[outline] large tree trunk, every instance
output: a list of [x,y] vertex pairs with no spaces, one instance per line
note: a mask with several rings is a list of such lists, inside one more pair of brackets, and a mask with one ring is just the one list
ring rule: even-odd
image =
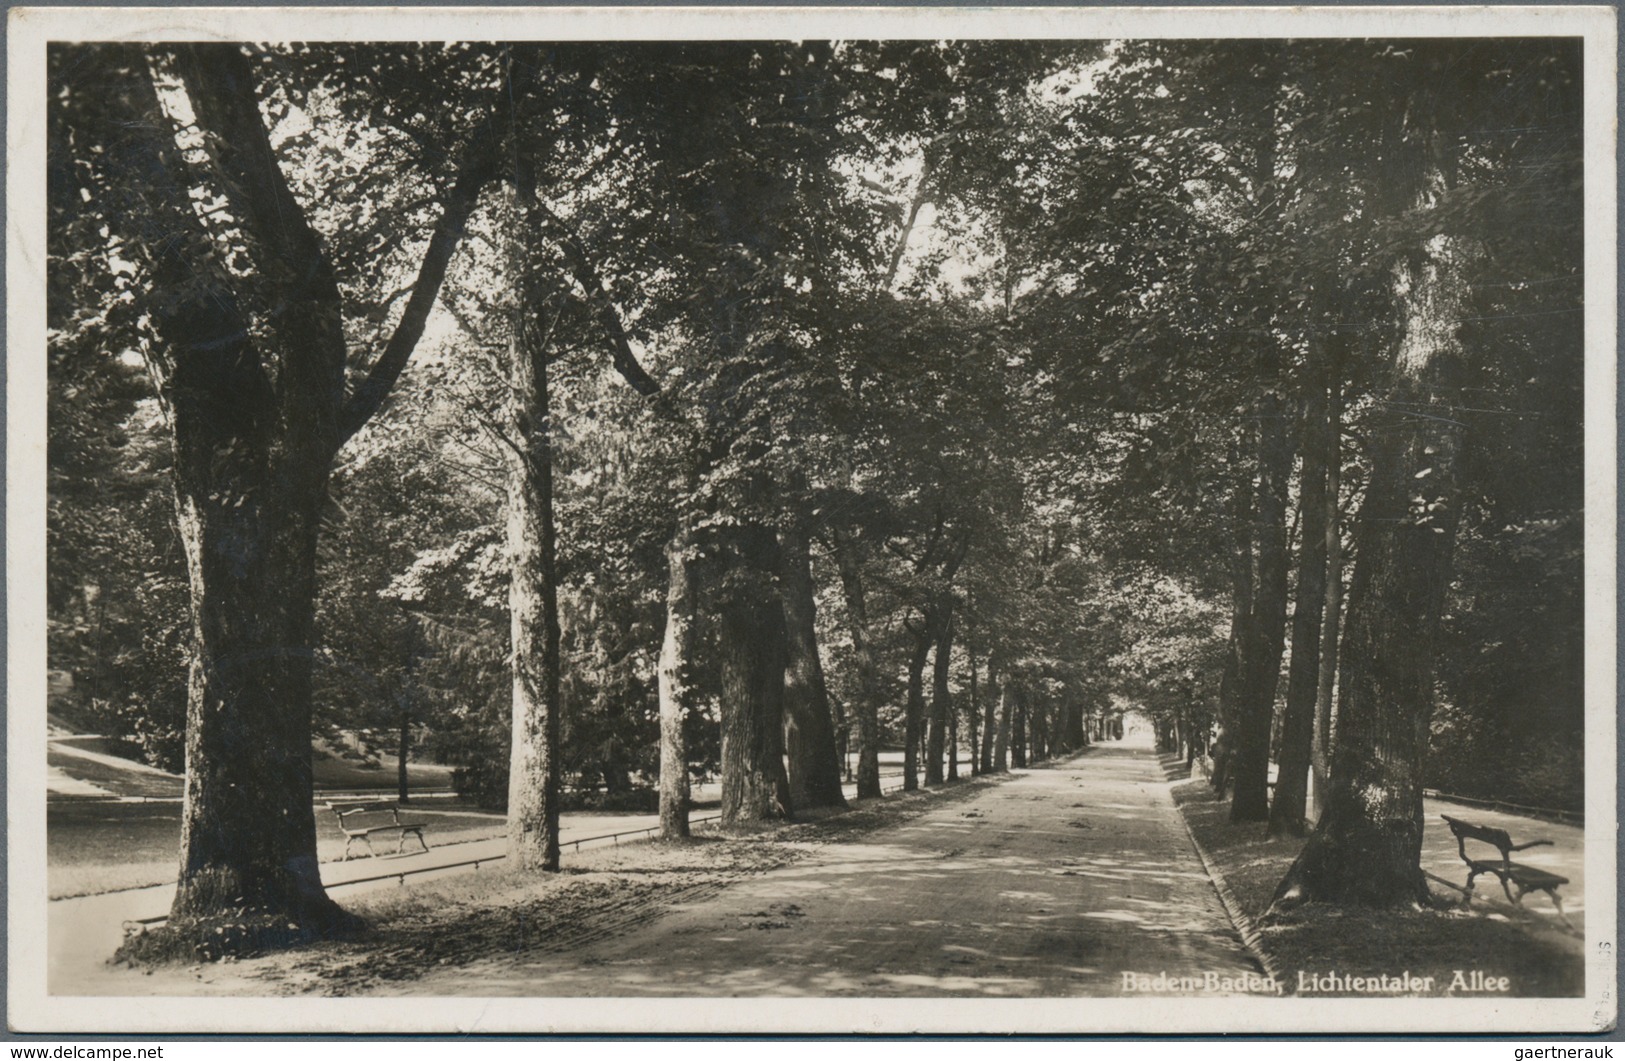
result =
[[[508,805],[508,865],[518,871],[559,869],[559,820],[560,646],[548,368],[545,346],[534,315],[533,280],[527,265],[531,257],[526,246],[514,256],[520,291],[510,330],[507,424],[508,448],[507,546],[510,569],[509,593],[512,685],[512,729]],[[523,233],[534,231],[529,223],[520,226]]]
[[905,703],[903,786],[905,791],[913,791],[919,787],[918,768],[923,733],[922,726],[926,708],[924,696],[923,673],[932,643],[935,624],[935,616],[928,610],[923,617],[920,630],[914,634],[914,645],[907,662],[906,698]]
[[626,703],[641,699],[642,683],[633,678],[624,694],[601,688],[594,702],[594,711],[601,714],[610,737],[605,743],[598,772],[603,782],[606,795],[616,795],[630,792],[632,788],[631,768],[626,744],[619,735],[626,729]]
[[1229,444],[1230,466],[1236,470],[1230,501],[1230,544],[1231,604],[1230,625],[1219,689],[1220,705],[1219,737],[1214,743],[1212,753],[1214,765],[1210,783],[1222,797],[1229,787],[1235,755],[1236,734],[1243,711],[1241,704],[1245,697],[1246,651],[1254,591],[1253,563],[1254,549],[1251,525],[1255,492],[1251,472],[1243,463],[1244,444],[1248,436],[1245,427],[1233,434]]
[[410,801],[408,770],[408,761],[411,745],[411,714],[409,709],[403,708],[400,714],[398,740],[397,789],[398,802],[405,804]]
[[[560,737],[562,706],[553,460],[547,351],[551,322],[543,332],[538,310],[543,301],[537,263],[544,230],[550,231],[569,264],[572,275],[592,301],[612,349],[611,360],[624,379],[646,396],[656,389],[631,354],[617,314],[577,239],[535,195],[534,172],[524,161],[518,143],[509,144],[517,228],[510,269],[518,291],[510,333],[509,392],[507,399],[508,511],[507,540],[510,563],[510,614],[513,693],[508,812],[508,866],[520,870],[557,871],[559,865]],[[619,749],[611,747],[601,770],[611,794],[630,784]]]
[[834,529],[832,538],[849,618],[857,686],[852,711],[857,720],[859,755],[857,774],[857,798],[879,797],[881,793],[878,760],[879,725],[878,720],[878,669],[875,661],[869,627],[861,566],[861,543],[839,529]]
[[998,706],[1002,698],[1001,692],[995,679],[994,661],[990,658],[988,665],[988,682],[982,720],[983,740],[981,755],[981,773],[986,774],[994,772],[994,757],[998,719]]
[[977,670],[977,660],[973,645],[967,639],[967,649],[969,685],[969,704],[967,714],[968,737],[970,746],[969,751],[969,764],[971,776],[977,776],[983,772],[983,742],[981,738],[982,728],[980,724],[982,709]]
[[1014,716],[1011,720],[1011,760],[1014,768],[1024,768],[1028,765],[1027,744],[1028,714],[1028,697],[1024,689],[1018,689],[1014,707]]
[[1332,720],[1343,593],[1343,552],[1340,502],[1341,462],[1341,365],[1334,364],[1329,381],[1325,447],[1328,457],[1326,473],[1325,521],[1326,561],[1324,621],[1321,630],[1321,644],[1312,751],[1314,813],[1317,822],[1322,812],[1330,780],[1329,765],[1332,740]]
[[780,590],[786,624],[788,656],[784,697],[785,739],[792,806],[799,808],[846,806],[841,784],[841,767],[824,676],[816,638],[816,612],[808,539],[800,527],[781,530],[780,543],[783,563]]
[[952,708],[950,700],[949,685],[953,623],[950,603],[945,601],[939,606],[935,627],[937,636],[934,650],[932,695],[925,778],[926,785],[938,785],[944,781],[944,757]]
[[410,802],[409,772],[408,767],[411,751],[414,700],[417,694],[417,671],[421,656],[421,634],[416,616],[407,610],[404,617],[401,651],[401,680],[393,695],[397,713],[397,801],[402,804]]
[[[310,753],[316,542],[332,462],[340,446],[375,412],[409,358],[487,172],[465,164],[425,254],[411,298],[382,355],[347,398],[342,300],[330,259],[282,174],[257,99],[251,61],[236,44],[175,45],[175,62],[209,155],[208,166],[188,171],[153,85],[147,48],[125,45],[89,46],[77,55],[73,78],[96,106],[52,114],[69,126],[83,165],[72,176],[90,208],[99,210],[122,255],[146,267],[145,306],[159,339],[143,352],[172,432],[177,521],[189,572],[192,635],[179,875],[166,934],[190,940],[199,956],[211,957],[348,931],[360,924],[325,896],[317,864]],[[226,199],[241,241],[229,248],[202,229],[189,197],[199,181]],[[243,246],[254,267],[253,298],[239,298]],[[278,307],[255,318],[252,305]]]
[[748,525],[732,530],[734,575],[719,608],[720,659],[722,671],[722,821],[727,824],[789,818],[793,806],[783,759],[785,673],[788,660],[784,612],[778,595],[771,586],[772,574],[781,569],[776,539],[769,529]]
[[1071,750],[1068,731],[1070,703],[1067,689],[1063,686],[1059,696],[1055,701],[1052,709],[1051,728],[1049,743],[1051,754],[1058,758]]
[[170,917],[181,924],[244,908],[245,916],[285,914],[292,939],[324,935],[347,926],[346,916],[325,895],[317,866],[310,747],[315,544],[326,473],[312,477],[307,469],[289,468],[278,484],[239,477],[209,457],[244,441],[226,428],[229,396],[178,387],[175,420],[178,439],[176,469],[180,524],[192,589],[194,658],[190,671],[179,886]]
[[1042,720],[1045,707],[1043,693],[1037,692],[1024,700],[1026,719],[1026,737],[1025,741],[1026,763],[1036,763],[1043,758],[1043,742],[1041,730]]
[[666,623],[657,668],[660,743],[659,806],[661,836],[667,840],[689,837],[690,783],[684,728],[685,720],[696,707],[697,692],[692,672],[697,640],[697,611],[692,532],[682,523],[665,549],[668,568]]
[[[1243,517],[1251,529],[1253,568],[1251,594],[1239,647],[1235,694],[1225,729],[1231,757],[1229,772],[1233,787],[1230,821],[1267,821],[1269,810],[1268,776],[1275,697],[1284,646],[1289,564],[1286,520],[1292,451],[1285,404],[1278,390],[1285,384],[1281,352],[1273,339],[1263,338],[1258,367],[1263,393],[1253,405],[1257,416],[1256,487],[1253,509]],[[1266,46],[1257,73],[1256,89],[1266,100],[1257,113],[1257,150],[1253,160],[1254,208],[1259,216],[1278,214],[1287,202],[1278,192],[1275,173],[1278,153],[1277,105],[1282,90],[1279,47]]]
[[1289,835],[1302,836],[1307,832],[1305,813],[1319,671],[1320,629],[1324,607],[1326,565],[1325,504],[1328,458],[1325,446],[1326,374],[1318,364],[1308,370],[1299,483],[1300,541],[1297,586],[1285,717],[1283,723],[1277,780],[1267,832],[1270,837]]
[[1010,742],[1016,708],[1016,700],[1019,694],[1016,684],[1012,676],[1006,674],[1001,686],[992,771],[1004,773],[1008,770]]
[[1266,821],[1269,815],[1268,783],[1271,733],[1282,656],[1284,649],[1289,560],[1287,546],[1288,487],[1293,454],[1288,419],[1280,399],[1272,396],[1262,402],[1258,438],[1258,487],[1256,499],[1256,559],[1254,593],[1243,645],[1231,770],[1234,785],[1230,821]]
[[[264,254],[268,260],[302,259],[300,279],[269,293],[297,296],[281,317],[256,331],[188,203],[188,181],[139,49],[113,46],[87,53],[87,77],[107,76],[102,117],[114,131],[104,146],[111,179],[144,181],[136,191],[113,185],[106,208],[130,255],[146,251],[156,298],[151,310],[160,339],[147,357],[173,432],[176,506],[191,592],[192,656],[188,686],[185,788],[178,883],[168,930],[184,935],[202,957],[344,932],[360,924],[325,896],[317,864],[310,752],[316,541],[331,463],[339,445],[345,350],[337,291],[328,260],[299,213]],[[234,138],[216,157],[224,175],[252,183],[233,187],[233,207],[246,227],[258,233],[267,201],[292,201],[270,150],[246,57],[222,47],[186,47],[181,70],[202,128]]]
[[1431,900],[1421,867],[1423,767],[1432,708],[1436,643],[1451,567],[1457,519],[1456,469],[1462,429],[1452,410],[1459,401],[1459,323],[1466,314],[1465,247],[1443,235],[1432,238],[1416,261],[1403,267],[1397,285],[1405,301],[1406,327],[1396,355],[1385,418],[1372,426],[1369,444],[1371,475],[1361,512],[1340,665],[1337,736],[1325,809],[1313,834],[1277,890],[1276,902],[1284,906],[1306,901],[1379,906],[1426,904]]
[[843,783],[851,782],[854,777],[850,756],[851,736],[851,722],[844,705],[837,697],[829,693],[826,686],[826,692],[832,705],[832,718],[835,730],[837,755],[839,760]]

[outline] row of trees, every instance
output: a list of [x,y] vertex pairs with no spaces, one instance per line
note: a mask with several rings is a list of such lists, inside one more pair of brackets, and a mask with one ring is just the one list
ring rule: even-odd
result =
[[[1230,199],[1230,250],[1206,267],[1231,273],[1238,373],[1198,376],[1232,415],[1183,475],[1223,484],[1231,629],[1222,671],[1215,787],[1233,786],[1231,819],[1267,821],[1270,835],[1315,833],[1277,895],[1280,901],[1426,902],[1419,865],[1423,780],[1471,793],[1577,807],[1582,792],[1580,627],[1582,160],[1577,46],[1571,43],[1493,42],[1251,45],[1218,62],[1202,47],[1168,62],[1169,47],[1156,45],[1145,65],[1156,85],[1187,79],[1137,131],[1154,139],[1175,175],[1167,185]],[[1319,806],[1305,807],[1311,769]],[[1269,798],[1270,761],[1278,763],[1278,782]]]
[[[620,791],[657,776],[663,831],[686,835],[690,775],[716,762],[730,823],[841,803],[842,747],[855,754],[859,796],[878,795],[881,744],[901,739],[906,787],[975,772],[1081,747],[1124,703],[1138,703],[1194,753],[1218,718],[1235,816],[1302,831],[1312,748],[1327,798],[1319,829],[1284,892],[1377,902],[1417,896],[1420,788],[1442,645],[1449,762],[1485,767],[1522,732],[1552,732],[1576,756],[1575,633],[1578,490],[1573,398],[1579,374],[1577,58],[1561,44],[800,42],[796,44],[58,47],[51,52],[52,652],[130,714],[156,755],[183,728],[144,706],[185,696],[188,789],[177,930],[249,907],[273,934],[331,934],[351,922],[321,891],[315,865],[309,756],[313,726],[370,719],[407,746],[425,728],[475,791],[506,800],[515,863],[556,869],[560,789],[567,776]],[[1531,722],[1472,659],[1519,672],[1549,707]],[[1563,575],[1535,629],[1518,613],[1534,573]],[[1475,451],[1474,416],[1517,426]],[[143,618],[186,600],[189,625]],[[164,480],[174,482],[176,529],[160,518]],[[1285,706],[1276,691],[1295,600]],[[1265,799],[1275,729],[1276,806]]]

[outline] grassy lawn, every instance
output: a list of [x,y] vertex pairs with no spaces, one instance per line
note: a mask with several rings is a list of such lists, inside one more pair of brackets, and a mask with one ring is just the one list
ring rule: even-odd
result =
[[[1525,997],[1570,997],[1584,994],[1584,967],[1579,940],[1478,905],[1470,913],[1459,909],[1373,911],[1310,903],[1272,918],[1267,915],[1274,892],[1304,842],[1296,839],[1266,840],[1262,823],[1230,824],[1227,801],[1222,801],[1204,779],[1176,782],[1172,793],[1196,837],[1244,912],[1258,924],[1261,942],[1293,990],[1299,973],[1348,976],[1399,976],[1408,971],[1415,978],[1433,977],[1433,989],[1420,994],[1446,995],[1457,970],[1509,978],[1507,995]],[[1460,896],[1441,890],[1441,898],[1456,900]]]
[[[377,789],[395,790],[397,785],[397,759],[387,756],[380,756],[379,765],[372,766],[356,761],[318,755],[313,762],[314,783],[317,790],[342,791]],[[450,790],[453,767],[408,761],[408,790]]]
[[[55,747],[47,747],[47,762],[49,766],[57,767],[70,777],[96,786],[114,795],[151,798],[180,798],[184,781],[180,776],[129,768],[82,757]],[[104,750],[87,741],[76,743],[90,751],[107,754]]]
[[[183,778],[177,774],[160,773],[123,758],[118,742],[105,737],[78,736],[53,739],[47,751],[47,763],[73,777],[120,796],[155,798],[178,798],[182,792]],[[319,753],[313,756],[313,780],[317,791],[395,790],[397,783],[397,759],[386,754],[379,757],[376,765]],[[408,789],[419,791],[450,790],[453,767],[428,763],[408,762]],[[118,762],[105,762],[72,754],[74,749],[117,758]]]
[[[134,803],[87,800],[67,800],[48,803],[47,855],[49,896],[53,899],[170,882],[176,876],[182,811],[180,803]],[[450,800],[438,800],[411,809],[411,817],[428,822],[428,843],[436,847],[500,834],[505,827],[503,817],[473,810]],[[324,862],[342,856],[344,839],[331,812],[317,808],[318,854]]]
[[[171,882],[176,875],[184,779],[118,757],[114,741],[94,735],[55,738],[47,748],[47,764],[70,778],[90,784],[114,796],[152,800],[159,802],[123,802],[89,796],[54,796],[49,800],[47,814],[48,895],[54,899]],[[428,842],[435,847],[496,834],[503,829],[502,819],[450,800],[432,800],[412,814],[429,822]],[[386,757],[377,767],[318,754],[313,763],[317,793],[368,790],[393,791],[396,783],[395,761]],[[324,861],[340,858],[345,844],[332,813],[317,807],[318,851]],[[409,763],[409,787],[421,792],[449,789],[451,767]]]

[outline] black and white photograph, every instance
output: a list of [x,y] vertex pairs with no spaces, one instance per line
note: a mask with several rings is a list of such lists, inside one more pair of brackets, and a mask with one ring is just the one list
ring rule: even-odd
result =
[[10,20],[7,273],[8,1023],[17,1031],[147,1033],[1599,1032],[1615,1025],[1615,11],[1608,9],[915,9],[12,9]]

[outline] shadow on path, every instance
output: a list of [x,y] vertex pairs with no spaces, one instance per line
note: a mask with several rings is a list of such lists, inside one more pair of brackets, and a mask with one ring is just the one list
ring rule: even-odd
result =
[[1111,996],[1122,994],[1123,971],[1174,976],[1256,972],[1199,863],[1150,750],[1107,744],[1070,761],[1023,771],[1011,780],[855,842],[824,846],[813,858],[684,903],[621,910],[622,929],[612,939],[485,961],[382,990],[416,995],[997,996]]

